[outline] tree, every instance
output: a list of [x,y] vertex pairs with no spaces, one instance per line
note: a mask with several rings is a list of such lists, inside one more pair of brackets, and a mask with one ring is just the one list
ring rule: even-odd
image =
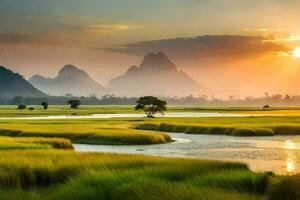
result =
[[265,105],[264,104],[263,109],[269,109],[271,107],[269,105]]
[[45,101],[41,102],[42,107],[43,105],[44,110],[47,110],[48,109],[48,105],[50,105],[46,102]]
[[26,105],[22,104],[18,105],[18,108],[17,109],[21,110],[19,111],[26,109]]
[[28,110],[32,111],[36,109],[34,107],[30,107],[29,106]]
[[77,109],[81,103],[80,100],[73,99],[71,101],[70,99],[67,103],[71,105],[69,106],[73,109]]
[[157,97],[149,96],[144,96],[146,97],[141,97],[136,101],[137,105],[136,104],[135,110],[143,110],[146,114],[148,118],[153,118],[156,113],[158,112],[162,114],[163,114],[166,109],[167,102],[159,99]]

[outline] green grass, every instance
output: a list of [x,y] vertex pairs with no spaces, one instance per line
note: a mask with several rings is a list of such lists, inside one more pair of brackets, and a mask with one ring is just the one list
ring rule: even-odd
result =
[[48,200],[61,199],[67,200],[102,199],[108,200],[125,199],[132,200],[149,199],[177,199],[242,200],[264,200],[267,194],[269,179],[274,177],[265,173],[253,173],[243,164],[214,161],[210,161],[179,159],[174,159],[133,155],[100,154],[92,153],[77,153],[70,151],[33,150],[35,151],[8,151],[3,153],[0,158],[0,194],[3,199],[44,199]]
[[[0,117],[11,117],[34,116],[38,116],[61,115],[68,115],[66,116],[75,115],[80,115],[103,114],[109,114],[132,113],[144,113],[141,111],[135,111],[133,105],[121,106],[89,106],[83,105],[78,109],[72,109],[68,106],[49,105],[49,109],[45,110],[39,105],[34,105],[35,110],[31,111],[27,109],[23,111],[17,110],[17,106],[0,106]],[[256,114],[282,114],[295,115],[300,116],[300,107],[272,107],[268,109],[262,109],[262,107],[214,107],[202,106],[204,107],[196,106],[168,106],[167,112],[208,112],[213,113],[217,112],[220,113],[233,113]]]
[[102,114],[110,114],[131,113],[136,113],[133,108],[133,106],[82,106],[81,105],[79,109],[72,109],[68,106],[52,106],[50,105],[48,109],[44,110],[42,106],[38,105],[36,106],[32,106],[36,109],[32,111],[30,111],[27,109],[21,111],[17,109],[17,106],[0,106],[0,117],[11,117],[32,116],[40,116],[61,115],[81,115]]
[[[149,144],[169,142],[171,138],[166,134],[156,131],[177,132],[182,132],[190,134],[223,134],[239,136],[278,135],[293,135],[300,134],[300,117],[298,109],[292,111],[287,108],[264,111],[258,108],[203,108],[191,107],[187,108],[177,107],[169,111],[192,111],[235,112],[244,113],[255,112],[284,113],[289,116],[265,117],[226,118],[160,118],[148,119],[144,118],[102,119],[43,120],[0,120],[0,154],[0,199],[7,200],[88,200],[153,200],[157,199],[171,200],[175,199],[202,200],[300,200],[300,175],[281,177],[268,173],[257,173],[250,171],[245,164],[239,163],[185,159],[180,159],[132,155],[89,153],[79,153],[65,149],[72,149],[72,145],[68,138],[73,142],[99,144]],[[72,112],[81,112],[75,114],[81,114],[104,113],[126,113],[133,112],[130,107],[101,108],[89,107],[73,111],[65,107],[55,107],[45,112],[53,114],[72,114]],[[2,107],[0,111],[0,116],[45,115],[44,110],[26,111],[19,115],[14,108]],[[135,128],[146,129],[148,130],[139,130]]]
[[127,145],[156,144],[170,142],[171,138],[167,134],[159,132],[138,130],[130,126],[138,120],[136,119],[97,119],[78,119],[76,120],[0,120],[0,135],[3,136],[26,137],[57,137],[70,139],[71,141],[76,143],[95,144]]
[[[143,118],[137,119],[119,119],[109,120],[101,119],[95,120],[91,119],[87,120],[46,120],[48,121],[39,120],[26,122],[21,120],[13,122],[6,120],[0,120],[0,135],[30,137],[61,137],[69,139],[76,143],[126,145],[147,144],[156,144],[170,142],[171,138],[165,134],[153,131],[172,132],[181,132],[189,134],[211,134],[241,136],[262,136],[285,135],[296,135],[300,134],[300,107],[273,107],[269,109],[264,109],[256,107],[204,107],[190,106],[186,107],[178,106],[170,106],[167,112],[217,112],[253,114],[283,114],[287,116],[267,117],[269,116],[259,117],[221,118],[169,118],[147,119]],[[36,106],[37,110],[31,111],[27,110],[19,111],[13,106],[0,106],[0,116],[4,117],[23,116],[65,115],[82,115],[110,113],[136,113],[131,106],[83,106],[79,109],[71,109],[67,106],[52,106],[47,110],[43,110],[41,106]]]
[[263,117],[252,117],[212,118],[171,118],[147,120],[142,123],[136,125],[137,129],[145,130],[149,130],[169,132],[178,132],[190,134],[210,134],[221,135],[244,136],[262,136],[285,135],[300,135],[300,117],[296,116],[285,116],[269,117],[265,116]]
[[9,150],[18,150],[39,149],[73,149],[72,143],[69,140],[60,138],[20,138],[4,137],[0,137],[0,151]]
[[75,119],[53,120],[0,120],[0,136],[27,137],[56,137],[69,139],[75,143],[98,144],[129,145],[156,144],[170,142],[171,140],[170,136],[161,132],[180,132],[190,134],[213,134],[239,136],[262,136],[285,135],[296,135],[300,134],[300,117],[294,116],[289,116],[279,117],[244,117],[222,118],[153,118],[155,119],[139,118],[97,119]]

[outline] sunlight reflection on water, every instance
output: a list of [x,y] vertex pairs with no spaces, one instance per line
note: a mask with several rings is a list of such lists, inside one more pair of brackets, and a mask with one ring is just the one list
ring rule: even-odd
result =
[[287,148],[286,154],[287,152],[286,168],[287,172],[290,173],[294,173],[297,167],[296,166],[296,156],[294,152],[292,150],[296,149],[296,146],[294,142],[290,140],[286,140],[285,145],[286,150]]

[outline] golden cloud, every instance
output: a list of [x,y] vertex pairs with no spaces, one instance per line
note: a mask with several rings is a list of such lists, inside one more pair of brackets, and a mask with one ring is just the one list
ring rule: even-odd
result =
[[91,25],[87,27],[88,30],[94,32],[99,33],[115,31],[122,31],[127,30],[131,28],[129,25],[121,24],[104,25],[102,24],[94,24],[96,25]]

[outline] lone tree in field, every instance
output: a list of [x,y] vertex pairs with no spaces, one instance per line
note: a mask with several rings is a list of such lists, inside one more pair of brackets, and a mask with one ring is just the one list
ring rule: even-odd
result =
[[26,109],[26,105],[22,104],[18,105],[17,109],[21,110],[19,111]]
[[263,109],[269,109],[271,107],[269,105],[265,105],[264,104]]
[[48,109],[48,105],[50,105],[46,102],[45,101],[41,102],[42,107],[43,105],[44,110],[47,110]]
[[158,112],[162,114],[163,114],[166,109],[167,102],[159,99],[157,97],[149,96],[144,96],[146,97],[141,97],[137,100],[137,104],[135,108],[135,110],[143,110],[146,114],[148,118],[153,118],[156,113]]
[[71,100],[70,100],[67,102],[70,106],[72,109],[78,109],[79,105],[81,104],[80,100],[73,99]]

